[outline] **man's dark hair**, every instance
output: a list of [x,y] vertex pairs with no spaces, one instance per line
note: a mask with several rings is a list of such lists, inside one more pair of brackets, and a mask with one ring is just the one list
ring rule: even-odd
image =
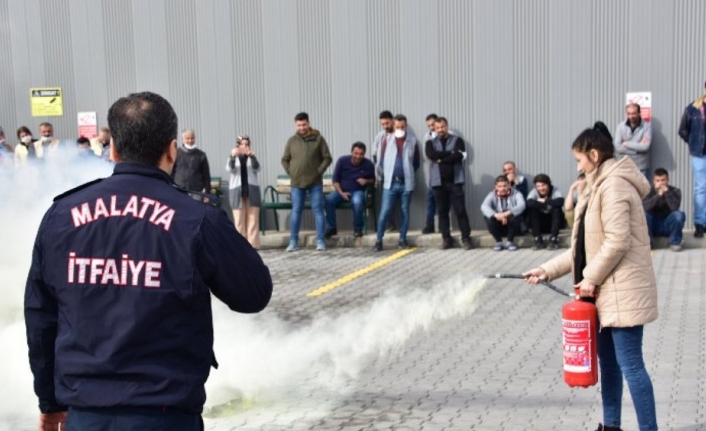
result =
[[42,122],[39,126],[39,128],[47,126],[51,127],[53,130],[53,125],[51,123],[47,122]]
[[499,184],[497,183],[504,182],[508,183],[510,182],[507,176],[504,175],[500,175],[495,178],[494,184]]
[[301,113],[296,114],[294,119],[296,120],[294,121],[309,121],[309,117],[308,113],[304,112],[299,112]]
[[430,119],[437,120],[439,118],[436,113],[431,113],[426,117],[425,121],[427,121],[432,120]]
[[90,145],[90,140],[87,138],[83,136],[79,137],[76,142],[78,143],[76,144],[83,144]]
[[366,146],[363,142],[359,141],[353,143],[351,148],[351,152],[356,148],[360,149],[364,152],[366,152]]
[[162,156],[172,142],[177,137],[178,121],[176,114],[169,102],[161,96],[152,92],[132,93],[116,101],[108,111],[108,121],[116,151],[121,161],[134,162],[153,166],[157,166]]
[[574,141],[572,145],[573,150],[586,154],[592,150],[596,150],[599,155],[599,159],[597,163],[599,165],[606,160],[614,157],[614,146],[612,141],[612,137],[606,125],[600,121],[595,123],[593,128],[585,129]]
[[546,174],[541,173],[541,174],[536,175],[534,178],[534,184],[541,183],[546,184],[551,187],[552,185],[550,177]]
[[388,110],[384,110],[379,114],[379,118],[380,120],[385,119],[393,119],[393,114]]
[[401,114],[397,114],[394,118],[395,121],[405,121],[403,122],[407,123],[407,117],[405,115]]
[[447,125],[448,125],[448,122],[446,118],[442,116],[435,118],[435,123],[443,123]]
[[655,177],[659,177],[666,176],[668,179],[669,175],[668,172],[666,169],[662,168],[658,168],[654,170],[654,175]]

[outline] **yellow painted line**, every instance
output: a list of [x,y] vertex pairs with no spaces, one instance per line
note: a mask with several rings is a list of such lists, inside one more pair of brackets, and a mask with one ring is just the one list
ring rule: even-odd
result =
[[357,270],[334,281],[309,292],[306,296],[309,297],[315,297],[320,296],[350,282],[357,278],[382,267],[411,253],[417,250],[416,246],[403,250],[399,251],[387,257],[373,263],[363,268]]

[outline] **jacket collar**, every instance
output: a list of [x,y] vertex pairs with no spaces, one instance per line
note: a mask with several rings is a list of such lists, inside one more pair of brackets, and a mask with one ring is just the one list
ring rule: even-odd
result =
[[145,176],[161,180],[169,184],[174,184],[172,177],[164,171],[157,167],[133,162],[120,162],[115,165],[113,175],[129,174]]

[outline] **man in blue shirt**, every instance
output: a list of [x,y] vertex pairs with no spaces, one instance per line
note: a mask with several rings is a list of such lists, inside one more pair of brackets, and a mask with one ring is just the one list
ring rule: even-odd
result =
[[365,158],[366,148],[365,144],[361,142],[355,142],[352,146],[350,156],[342,156],[337,161],[332,180],[335,191],[330,193],[326,197],[325,207],[326,211],[326,227],[325,237],[329,238],[337,233],[336,206],[343,201],[349,202],[353,205],[354,223],[354,237],[363,237],[363,215],[365,207],[365,191],[367,186],[375,183],[375,168],[372,162]]

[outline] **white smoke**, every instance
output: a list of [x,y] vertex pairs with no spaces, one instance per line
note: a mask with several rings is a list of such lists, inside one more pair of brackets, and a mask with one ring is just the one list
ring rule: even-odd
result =
[[[468,314],[474,309],[474,299],[483,286],[482,279],[457,276],[429,289],[404,290],[388,289],[389,293],[360,308],[349,310],[339,316],[315,315],[309,323],[293,326],[267,311],[259,315],[240,315],[232,312],[218,301],[214,300],[215,348],[220,367],[212,372],[207,384],[208,406],[216,406],[234,399],[251,399],[277,401],[280,396],[314,387],[341,392],[340,383],[355,378],[373,359],[391,356],[414,334],[427,329],[436,322]],[[110,176],[113,166],[105,162],[87,163],[77,158],[75,152],[66,151],[36,166],[29,164],[20,169],[0,165],[0,278],[3,288],[0,304],[0,343],[2,355],[0,370],[0,429],[33,429],[38,411],[29,368],[23,313],[24,288],[34,240],[41,218],[49,207],[54,196],[92,179]]]

